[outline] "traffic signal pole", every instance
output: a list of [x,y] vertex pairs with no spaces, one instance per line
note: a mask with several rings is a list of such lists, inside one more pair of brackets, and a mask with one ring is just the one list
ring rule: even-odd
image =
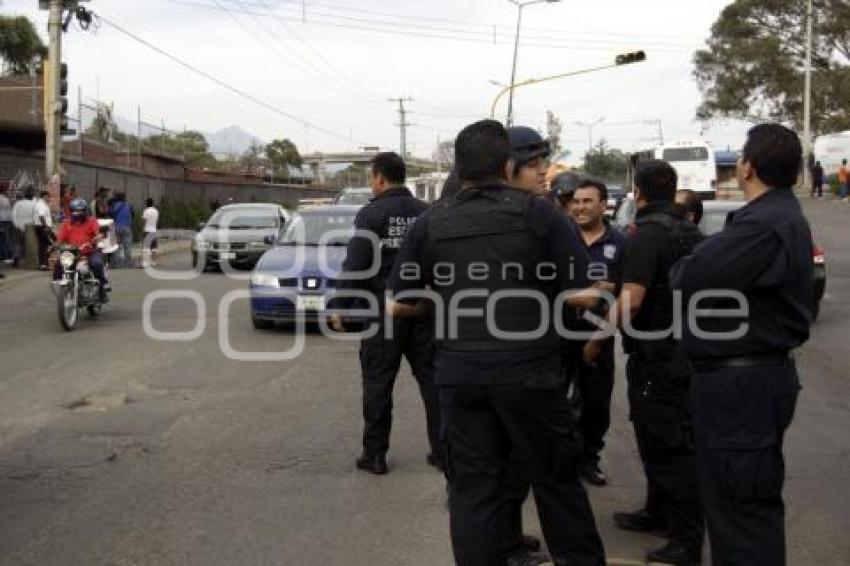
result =
[[43,94],[46,101],[45,107],[47,111],[44,117],[46,134],[46,177],[51,191],[50,200],[51,208],[58,207],[58,191],[60,176],[61,132],[60,107],[62,14],[63,6],[62,0],[50,0],[48,26],[49,40],[47,65],[50,69],[45,69],[45,74],[49,73],[50,80],[46,82]]

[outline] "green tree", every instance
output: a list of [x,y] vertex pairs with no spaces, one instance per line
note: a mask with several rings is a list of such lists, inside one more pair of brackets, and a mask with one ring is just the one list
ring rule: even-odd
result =
[[619,149],[613,149],[609,147],[606,141],[602,138],[594,147],[591,151],[586,154],[583,169],[586,174],[606,181],[617,182],[621,182],[625,176],[628,165],[628,156]]
[[47,49],[43,43],[33,23],[24,16],[0,16],[0,56],[2,60],[5,73],[12,74],[29,74],[34,68],[40,58],[47,53]]
[[265,150],[266,156],[272,167],[273,171],[278,172],[285,171],[288,176],[289,166],[300,168],[304,162],[295,144],[288,139],[276,139],[266,145]]
[[203,169],[219,169],[219,165],[215,158],[209,151],[209,144],[201,132],[190,130],[174,134],[168,132],[149,136],[142,141],[146,149],[184,156],[187,166]]
[[264,155],[264,148],[253,140],[251,144],[239,158],[239,167],[242,172],[249,174],[263,176],[268,166],[267,160]]
[[[803,122],[803,107],[807,0],[737,0],[724,9],[712,27],[706,48],[694,54],[694,73],[703,95],[703,101],[697,112],[697,117],[703,120],[720,117],[741,119],[754,122],[770,120],[789,123],[799,128]],[[826,133],[850,128],[850,65],[850,3],[845,0],[815,0],[813,68],[812,126],[815,133]]]

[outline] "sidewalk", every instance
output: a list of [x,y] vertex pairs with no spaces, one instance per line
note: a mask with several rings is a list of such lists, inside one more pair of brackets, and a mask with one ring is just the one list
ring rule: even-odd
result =
[[[13,283],[41,277],[46,277],[46,271],[35,269],[14,268],[5,263],[0,269],[2,273],[6,275],[6,279],[0,279],[0,289]],[[180,240],[166,241],[160,240],[157,252],[159,256],[163,256],[182,251],[188,251],[191,243],[187,240]],[[139,268],[141,264],[142,251],[142,247],[141,243],[134,243],[132,252],[133,268]]]

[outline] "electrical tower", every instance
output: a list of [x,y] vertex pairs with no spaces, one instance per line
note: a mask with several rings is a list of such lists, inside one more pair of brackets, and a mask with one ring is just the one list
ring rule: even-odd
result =
[[406,160],[407,158],[406,136],[408,127],[416,125],[407,121],[407,117],[410,112],[405,107],[405,102],[414,102],[411,97],[390,98],[389,102],[398,102],[399,122],[397,125],[400,129],[400,146],[399,151],[402,158]]

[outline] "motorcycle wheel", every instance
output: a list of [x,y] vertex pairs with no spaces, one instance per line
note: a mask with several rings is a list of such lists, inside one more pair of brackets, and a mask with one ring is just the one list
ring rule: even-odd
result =
[[75,328],[78,320],[78,310],[76,290],[65,286],[61,286],[57,294],[57,304],[60,323],[64,330],[71,331]]

